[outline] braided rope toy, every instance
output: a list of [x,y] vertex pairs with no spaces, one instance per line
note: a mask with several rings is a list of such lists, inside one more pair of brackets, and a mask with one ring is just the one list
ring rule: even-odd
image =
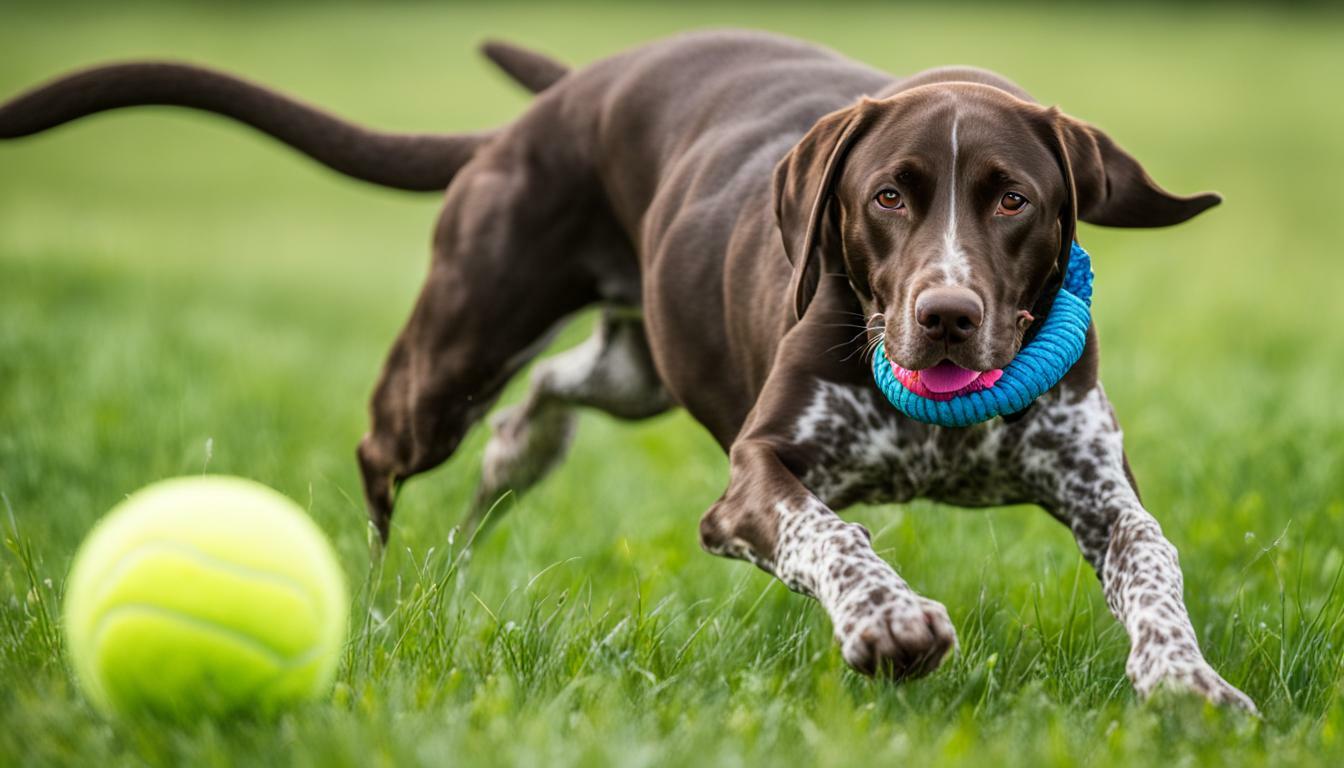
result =
[[915,393],[901,381],[880,342],[873,357],[873,375],[877,386],[897,409],[918,421],[948,427],[964,427],[1003,415],[1010,415],[1023,410],[1037,398],[1055,386],[1082,355],[1091,318],[1090,312],[1093,278],[1089,254],[1074,242],[1064,280],[1036,336],[1021,349],[997,379],[983,373],[976,389],[944,399],[935,399]]

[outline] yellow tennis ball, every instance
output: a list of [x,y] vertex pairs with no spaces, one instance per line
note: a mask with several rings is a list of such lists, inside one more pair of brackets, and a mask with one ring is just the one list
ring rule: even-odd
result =
[[133,494],[101,520],[78,549],[66,587],[63,624],[77,680],[95,706],[106,714],[152,713],[181,719],[244,712],[270,713],[287,704],[319,696],[330,689],[347,630],[348,595],[341,569],[325,536],[300,507],[276,491],[248,480],[217,475],[159,481]]

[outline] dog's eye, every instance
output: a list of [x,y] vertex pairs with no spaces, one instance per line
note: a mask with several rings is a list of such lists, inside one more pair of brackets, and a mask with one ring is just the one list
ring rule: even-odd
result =
[[1027,207],[1029,202],[1023,195],[1013,192],[1008,192],[1001,198],[996,215],[1015,216]]
[[875,200],[880,207],[890,210],[899,210],[905,207],[901,194],[895,190],[889,189],[884,189],[877,194]]

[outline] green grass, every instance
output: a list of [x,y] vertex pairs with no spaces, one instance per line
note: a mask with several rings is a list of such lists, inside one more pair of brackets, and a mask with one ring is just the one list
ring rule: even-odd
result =
[[[684,413],[631,426],[587,413],[569,463],[519,504],[460,569],[451,532],[473,488],[484,436],[478,429],[450,463],[406,488],[387,560],[371,574],[353,450],[382,355],[407,312],[425,268],[435,197],[391,193],[339,179],[246,130],[210,117],[156,109],[106,116],[0,149],[0,527],[0,764],[552,765],[751,764],[1340,764],[1344,759],[1344,584],[1344,416],[1336,393],[1344,375],[1344,217],[1338,216],[1344,102],[1334,96],[1344,63],[1341,16],[1205,6],[1183,12],[1149,5],[1122,11],[1013,4],[962,9],[732,4],[635,9],[620,5],[457,7],[435,3],[403,6],[0,6],[0,95],[73,66],[134,55],[190,58],[241,72],[377,126],[469,130],[507,122],[527,101],[471,51],[485,35],[507,36],[582,62],[679,29],[733,23],[803,35],[899,73],[954,61],[998,68],[1049,102],[1105,127],[1172,190],[1220,189],[1226,205],[1171,232],[1083,231],[1096,262],[1104,379],[1122,420],[1145,499],[1182,553],[1190,611],[1210,660],[1263,707],[1258,724],[1179,698],[1139,704],[1122,676],[1127,644],[1066,531],[1034,508],[969,513],[923,503],[851,511],[917,589],[947,604],[960,633],[961,651],[931,678],[896,687],[846,672],[821,611],[749,567],[700,553],[695,522],[727,482],[722,453]],[[331,535],[357,593],[349,646],[332,696],[270,722],[106,723],[74,690],[55,619],[71,554],[95,518],[129,492],[157,478],[204,471],[252,476],[297,498]],[[557,343],[576,343],[588,318]]]

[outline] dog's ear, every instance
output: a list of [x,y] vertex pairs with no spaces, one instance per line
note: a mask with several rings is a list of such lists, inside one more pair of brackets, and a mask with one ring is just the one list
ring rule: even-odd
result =
[[1117,227],[1160,227],[1181,223],[1220,203],[1222,197],[1211,192],[1185,197],[1174,195],[1164,190],[1150,178],[1140,163],[1096,127],[1065,115],[1053,108],[1049,110],[1057,139],[1062,144],[1063,164],[1071,169],[1073,193],[1076,218],[1093,224]]
[[819,254],[820,234],[831,193],[849,150],[871,121],[875,102],[865,99],[855,105],[829,114],[819,120],[777,166],[774,173],[774,206],[787,257],[794,268],[788,294],[793,298],[796,318],[801,319],[817,288],[821,276],[822,260]]

